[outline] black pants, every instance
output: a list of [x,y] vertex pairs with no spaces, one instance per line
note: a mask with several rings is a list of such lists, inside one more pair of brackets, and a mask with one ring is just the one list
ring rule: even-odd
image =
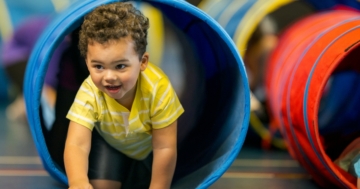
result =
[[98,132],[94,128],[92,136],[92,142],[91,149],[89,157],[89,170],[88,175],[90,180],[95,179],[101,179],[119,181],[122,183],[122,189],[144,189],[149,188],[151,179],[151,175],[153,154],[152,153],[145,159],[140,161],[132,159],[123,154],[112,147],[100,136]]

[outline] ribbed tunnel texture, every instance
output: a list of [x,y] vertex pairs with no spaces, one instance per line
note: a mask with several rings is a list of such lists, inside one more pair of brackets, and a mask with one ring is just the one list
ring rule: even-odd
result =
[[240,88],[239,83],[241,79],[240,74],[237,68],[239,66],[233,56],[228,46],[220,37],[218,33],[214,32],[206,23],[190,14],[183,14],[181,10],[170,7],[160,7],[167,16],[189,37],[195,46],[205,72],[205,90],[204,103],[200,117],[197,125],[187,137],[183,144],[179,146],[179,154],[178,165],[183,166],[181,170],[177,170],[176,175],[181,177],[204,166],[213,159],[219,148],[235,129],[238,126],[234,123],[241,121],[241,113],[232,111],[233,107],[243,106],[243,102],[237,100]]
[[[345,91],[337,96],[329,92],[340,90],[333,88],[340,84],[338,80],[350,83],[356,79],[359,69],[358,62],[360,58],[356,56],[359,52],[358,38],[360,34],[359,19],[359,13],[350,11],[330,11],[313,15],[302,20],[286,30],[280,39],[279,45],[272,54],[268,63],[267,70],[266,88],[268,96],[269,106],[272,116],[272,122],[279,126],[287,142],[290,154],[305,167],[317,183],[324,187],[354,187],[356,179],[333,163],[334,159],[338,157],[343,149],[360,134],[360,129],[355,126],[359,124],[359,110],[352,105],[353,102],[358,103],[357,96],[359,88],[355,85],[346,88],[352,92]],[[335,98],[339,99],[350,93],[355,96],[347,99],[347,104],[337,105]],[[334,110],[334,104],[340,108]],[[335,112],[325,112],[331,109]],[[323,125],[318,124],[320,120]],[[332,122],[326,119],[333,119]],[[332,117],[322,117],[332,115]]]

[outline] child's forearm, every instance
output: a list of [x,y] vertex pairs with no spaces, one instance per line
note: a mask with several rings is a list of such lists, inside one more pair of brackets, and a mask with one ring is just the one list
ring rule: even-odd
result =
[[91,146],[91,130],[75,122],[71,121],[70,122],[67,137],[65,145],[64,158],[65,167],[70,187],[71,188],[92,188],[90,184],[89,185],[89,180],[87,176],[88,168],[88,158]]
[[89,183],[89,180],[87,175],[88,169],[88,152],[73,144],[69,144],[67,143],[65,147],[64,159],[66,172],[68,179],[69,183],[69,187],[73,185],[73,183],[78,183],[85,182]]
[[152,175],[150,189],[169,189],[171,185],[171,182],[173,177],[176,164],[177,154],[177,150],[173,148],[163,148],[161,149],[154,149],[153,153],[154,157],[153,156]]

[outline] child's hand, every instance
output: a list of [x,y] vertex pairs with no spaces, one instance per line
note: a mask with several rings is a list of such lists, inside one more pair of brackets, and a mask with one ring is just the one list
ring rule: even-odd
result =
[[71,189],[93,189],[92,185],[90,183],[82,181],[74,183],[72,183],[72,185],[68,188]]
[[360,189],[360,178],[357,178],[357,189]]

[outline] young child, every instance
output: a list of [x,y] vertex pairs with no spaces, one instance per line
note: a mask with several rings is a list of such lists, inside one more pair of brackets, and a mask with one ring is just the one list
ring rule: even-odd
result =
[[149,54],[145,52],[147,43],[147,31],[149,27],[149,21],[141,12],[137,10],[129,3],[116,2],[111,4],[99,6],[85,17],[80,32],[79,48],[86,61],[90,76],[83,82],[67,115],[70,120],[64,155],[65,167],[69,183],[69,188],[156,188],[170,188],[171,183],[175,168],[177,155],[177,119],[184,111],[166,75],[156,66],[148,62]]

